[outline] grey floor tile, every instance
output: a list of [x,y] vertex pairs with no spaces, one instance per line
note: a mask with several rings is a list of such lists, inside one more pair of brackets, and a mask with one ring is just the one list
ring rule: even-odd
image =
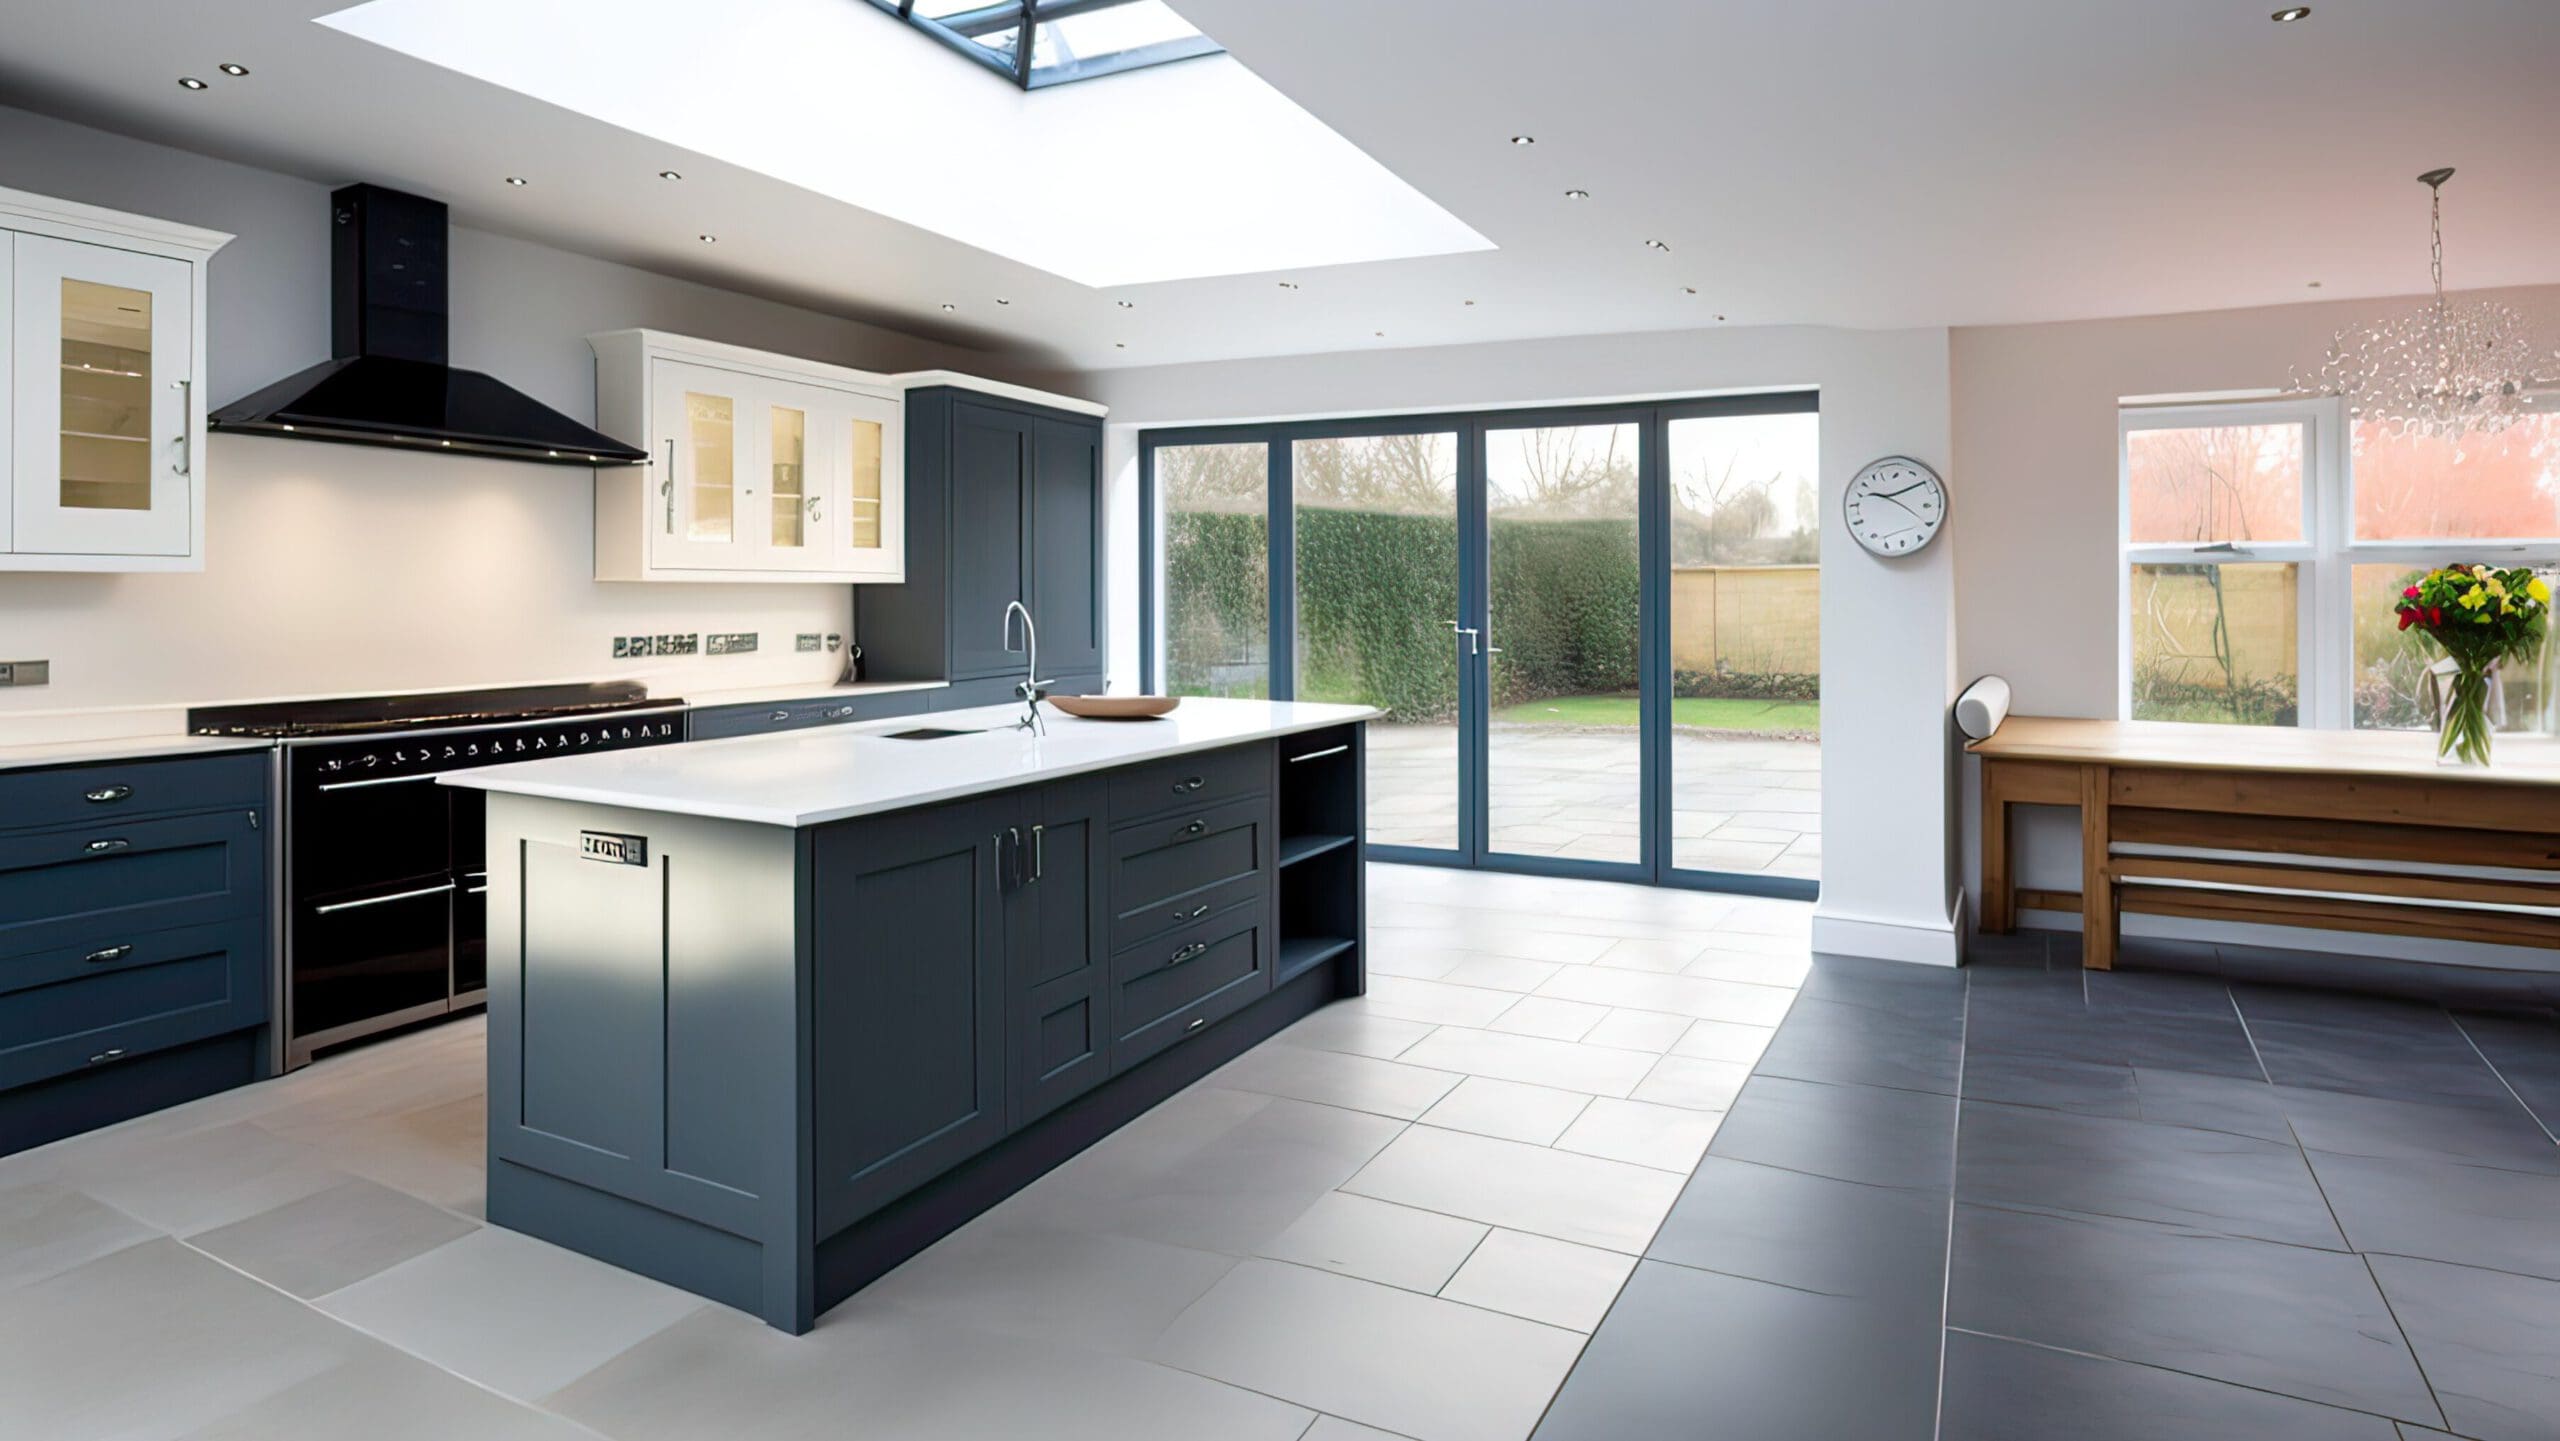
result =
[[1404,1441],[1393,1434],[1332,1416],[1321,1416],[1300,1441]]
[[1432,1024],[1400,1020],[1337,1004],[1316,1012],[1281,1032],[1276,1039],[1284,1044],[1391,1059],[1431,1032]]
[[1963,1201],[2124,1217],[2290,1244],[2342,1250],[2347,1248],[2300,1150],[2292,1144],[2211,1131],[1967,1101],[1959,1122],[1956,1194]]
[[2387,1158],[2444,1161],[2560,1176],[2560,1148],[2521,1104],[2448,1105],[2282,1086],[2275,1093],[2301,1144],[2309,1150]]
[[2295,1138],[2274,1088],[2258,1077],[2242,1078],[2136,1066],[2133,1071],[2141,1120],[2220,1131],[2278,1141],[2291,1141]]
[[1808,995],[1800,997],[1757,1064],[1758,1073],[1839,1084],[1861,1084],[1954,1094],[1957,1087],[1963,1028],[1961,1013],[1917,1014]]
[[368,1180],[354,1179],[251,1217],[188,1237],[192,1246],[298,1297],[313,1298],[363,1279],[478,1229],[474,1223]]
[[1539,1441],[1928,1441],[1933,1435],[1940,1338],[1935,1310],[1916,1311],[1869,1299],[1825,1295],[1646,1260],[1639,1264],[1538,1428]]
[[1211,1075],[1208,1084],[1368,1112],[1409,1121],[1418,1117],[1458,1084],[1463,1076],[1451,1071],[1337,1051],[1266,1045],[1249,1050]]
[[0,1289],[42,1279],[98,1257],[150,1239],[161,1233],[94,1199],[54,1182],[39,1181],[0,1190]]
[[2513,1105],[2512,1095],[2447,1012],[2433,1005],[2268,986],[2241,986],[2233,988],[2270,1078],[2275,1084],[2408,1100],[2458,1104]]
[[1445,1298],[1588,1334],[1599,1323],[1635,1265],[1636,1257],[1515,1231],[1496,1229],[1468,1256],[1465,1263],[1438,1293]]
[[1967,1099],[2037,1107],[2080,1114],[2136,1119],[2142,1116],[2133,1069],[2127,1065],[1975,1051],[1964,1056],[1961,1093]]
[[1140,1355],[1166,1325],[1236,1264],[1233,1257],[1128,1237],[1015,1228],[999,1213],[970,1223],[911,1259],[843,1304],[858,1315],[887,1308],[992,1333],[1028,1335],[1038,1340],[1071,1337],[1076,1345],[1123,1354]]
[[1639,1053],[1560,1040],[1445,1025],[1404,1053],[1404,1064],[1597,1095],[1627,1097],[1655,1066],[1654,1059]]
[[1666,1170],[1686,1177],[1696,1167],[1722,1118],[1720,1113],[1621,1099],[1595,1098],[1553,1144],[1556,1148]]
[[1337,1191],[1322,1198],[1266,1248],[1265,1256],[1427,1294],[1438,1294],[1487,1237],[1490,1228],[1483,1224]]
[[369,1342],[353,1357],[186,1434],[186,1441],[459,1441],[594,1441],[594,1434],[573,1422],[485,1390],[435,1366],[385,1345]]
[[2544,1441],[2560,1433],[2560,1368],[2554,1367],[2552,1338],[2560,1332],[2560,1283],[2420,1260],[2385,1256],[2371,1258],[2372,1268],[2438,1396],[2452,1431],[2482,1441]]
[[1497,1226],[1632,1254],[1641,1253],[1681,1188],[1681,1177],[1647,1167],[1419,1125],[1401,1134],[1341,1189],[1351,1193]]
[[2396,1441],[2393,1421],[2151,1366],[2081,1355],[1957,1331],[1947,1336],[1942,1436],[1959,1441],[2191,1441]]
[[57,1438],[176,1436],[226,1417],[336,1367],[370,1343],[292,1299],[172,1240],[157,1239],[121,1249],[37,1282],[0,1292],[0,1434],[53,1441]]
[[2359,1251],[2393,1253],[2539,1276],[2560,1282],[2560,1177],[2438,1162],[2349,1157],[2312,1152],[2309,1159],[2350,1243]]
[[2081,1062],[2158,1068],[2257,1079],[2265,1075],[2237,1014],[2160,1011],[1977,1007],[1967,1021],[1967,1052],[2041,1057]]
[[1952,1097],[1875,1087],[1830,1085],[1772,1077],[1755,1077],[1744,1085],[1710,1145],[1708,1154],[1868,1184],[1944,1190],[1953,1183],[1957,1102]]
[[2548,1012],[2463,1012],[2456,1015],[2457,1024],[2525,1104],[2548,1129],[2560,1134],[2560,1018]]
[[1674,1053],[1658,1058],[1632,1093],[1632,1098],[1641,1102],[1700,1111],[1722,1112],[1730,1107],[1753,1071],[1746,1062],[1710,1060]]
[[683,1291],[501,1228],[485,1228],[319,1299],[319,1308],[371,1334],[502,1394],[532,1400],[568,1382],[708,1303]]
[[1302,1267],[1255,1260],[1240,1266],[1183,1315],[1156,1347],[1154,1360],[1320,1411],[1429,1441],[1518,1441],[1528,1435],[1583,1344],[1576,1332]]
[[1549,1146],[1597,1099],[1590,1094],[1480,1076],[1469,1076],[1421,1117],[1423,1124]]
[[61,1177],[88,1194],[149,1225],[181,1235],[242,1219],[348,1180],[347,1174],[329,1165],[320,1153],[248,1123],[235,1123],[175,1137],[103,1145],[64,1164]]
[[1735,1275],[1829,1295],[1892,1301],[1934,1311],[1943,1297],[1950,1204],[1947,1192],[1866,1185],[1711,1156],[1702,1162],[1645,1253],[1649,1259]]
[[2323,1403],[2433,1424],[2442,1419],[2360,1257],[2185,1230],[2146,1222],[1957,1206],[1947,1324],[1965,1329],[2179,1370]]

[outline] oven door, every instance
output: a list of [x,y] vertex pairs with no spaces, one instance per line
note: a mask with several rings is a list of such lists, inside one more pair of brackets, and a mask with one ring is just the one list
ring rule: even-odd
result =
[[352,1027],[357,1033],[443,1013],[448,1007],[451,984],[452,897],[457,888],[450,878],[440,878],[375,892],[302,903],[295,925],[291,959],[292,1007],[295,1048],[303,1054],[353,1036],[336,1034]]
[[291,825],[293,890],[300,897],[331,898],[350,893],[381,893],[404,881],[423,882],[447,876],[451,865],[447,792],[432,772],[373,777],[316,775],[305,769],[296,778]]

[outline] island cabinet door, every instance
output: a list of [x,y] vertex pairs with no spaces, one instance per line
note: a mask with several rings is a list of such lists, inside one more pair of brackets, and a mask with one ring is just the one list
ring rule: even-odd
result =
[[1000,1140],[1008,1127],[1004,1089],[1005,887],[1000,871],[1022,829],[1020,799],[1010,795],[826,826],[812,840],[815,1209],[818,1235],[829,1235]]
[[1108,908],[1104,891],[1106,787],[1097,776],[1045,787],[1031,795],[1026,813],[1029,824],[1020,865],[1011,867],[1007,913],[1010,1119],[1015,1128],[1027,1124],[1104,1080],[1109,1072]]

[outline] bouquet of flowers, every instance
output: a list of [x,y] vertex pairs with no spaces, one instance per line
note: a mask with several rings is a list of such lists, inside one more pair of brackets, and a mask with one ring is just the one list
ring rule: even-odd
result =
[[2502,661],[2532,655],[2544,638],[2552,594],[2549,584],[2526,568],[2497,569],[2481,565],[2453,565],[2434,570],[2406,585],[2395,607],[2401,630],[2418,629],[2440,647],[2454,668],[2449,692],[2443,700],[2438,755],[2452,763],[2487,765],[2492,731],[2487,712],[2490,674]]

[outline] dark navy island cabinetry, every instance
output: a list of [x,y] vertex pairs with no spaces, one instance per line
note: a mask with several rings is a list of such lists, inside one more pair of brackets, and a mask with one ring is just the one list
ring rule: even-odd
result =
[[269,753],[258,752],[0,771],[0,1155],[249,1082],[264,1073],[259,1031],[269,1016]]
[[1103,656],[1101,422],[1098,417],[955,387],[925,387],[907,394],[908,570],[905,584],[856,587],[857,623],[873,679],[948,679],[954,684],[931,701],[936,711],[1004,702],[1022,677],[1028,656],[1003,625],[1007,604],[1019,600],[1032,611],[1038,630],[1041,676],[1069,695],[1100,691]]
[[[620,793],[583,783],[575,759],[479,772],[456,782],[489,789],[492,915],[522,918],[492,929],[489,1219],[685,1287],[800,1332],[828,1307],[1174,1092],[1327,1002],[1365,989],[1360,773],[1366,710],[1216,701],[1194,703],[1228,722],[1197,750],[1142,750],[1139,731],[1055,719],[1047,739],[1002,730],[935,742],[848,735],[843,791],[870,791],[846,819],[829,818],[830,775],[757,794],[755,746],[674,750],[647,763],[691,770]],[[902,784],[924,799],[899,805],[879,793]],[[1096,753],[1129,737],[1130,760]]]

